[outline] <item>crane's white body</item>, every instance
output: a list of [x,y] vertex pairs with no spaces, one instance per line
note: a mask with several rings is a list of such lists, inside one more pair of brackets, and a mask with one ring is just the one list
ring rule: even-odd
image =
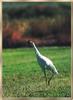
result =
[[37,59],[40,66],[44,69],[44,68],[49,70],[53,72],[54,74],[58,74],[58,72],[54,65],[52,61],[46,57],[42,55],[38,56],[37,54]]
[[40,66],[44,72],[46,78],[46,76],[45,69],[49,70],[54,74],[52,75],[57,74],[58,74],[58,72],[52,61],[48,58],[42,55],[37,48],[34,43],[35,42],[30,41],[31,44],[32,42],[33,47],[34,47],[37,59],[38,62]]

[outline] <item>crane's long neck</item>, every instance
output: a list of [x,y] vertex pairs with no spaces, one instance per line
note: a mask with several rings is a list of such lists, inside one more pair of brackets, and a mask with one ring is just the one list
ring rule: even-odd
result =
[[37,48],[34,43],[32,43],[34,48],[37,55],[40,55],[40,53],[38,49]]

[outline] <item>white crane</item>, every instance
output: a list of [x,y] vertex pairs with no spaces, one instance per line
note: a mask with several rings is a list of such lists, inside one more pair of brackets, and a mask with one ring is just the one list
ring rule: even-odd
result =
[[[34,43],[35,42],[29,41],[29,44],[30,42],[35,50],[36,55],[37,59],[37,60],[39,64],[42,69],[42,70],[44,73],[46,81],[46,84],[48,81],[48,85],[49,84],[51,80],[54,75],[58,74],[58,72],[55,66],[52,61],[48,58],[42,55],[37,48]],[[51,71],[52,73],[52,75],[49,80],[47,80],[46,71],[46,69]]]

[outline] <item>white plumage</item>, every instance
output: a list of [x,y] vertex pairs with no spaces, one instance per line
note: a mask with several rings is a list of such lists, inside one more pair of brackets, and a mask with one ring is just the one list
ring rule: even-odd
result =
[[37,59],[37,60],[39,64],[42,69],[42,70],[44,73],[46,81],[47,83],[46,70],[46,69],[51,71],[52,73],[52,75],[48,81],[48,85],[50,82],[50,81],[55,74],[58,74],[58,72],[55,66],[52,61],[48,58],[42,55],[37,48],[34,43],[35,42],[29,41],[33,46],[33,47],[35,50],[36,55]]

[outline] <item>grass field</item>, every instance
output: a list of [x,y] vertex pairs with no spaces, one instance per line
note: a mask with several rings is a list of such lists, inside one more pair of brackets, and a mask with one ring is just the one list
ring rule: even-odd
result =
[[[3,96],[18,97],[70,97],[71,95],[71,82],[70,78],[71,72],[71,51],[70,47],[41,47],[43,48],[39,48],[40,52],[44,55],[51,59],[54,63],[59,73],[59,75],[54,77],[51,82],[49,86],[46,86],[46,85],[43,72],[42,71],[37,62],[36,57],[34,51],[34,49],[32,48],[13,49],[4,49],[3,52],[3,84]],[[47,74],[48,78],[50,74],[48,70]]]

